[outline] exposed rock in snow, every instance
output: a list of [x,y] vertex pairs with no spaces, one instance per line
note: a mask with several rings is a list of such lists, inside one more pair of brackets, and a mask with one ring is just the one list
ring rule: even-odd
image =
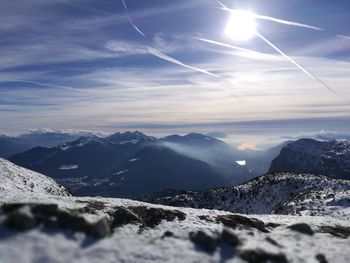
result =
[[15,195],[19,193],[33,193],[41,195],[55,195],[66,196],[70,195],[68,191],[63,187],[57,184],[54,180],[43,175],[29,170],[18,166],[4,159],[0,158],[0,192],[5,192],[9,195]]

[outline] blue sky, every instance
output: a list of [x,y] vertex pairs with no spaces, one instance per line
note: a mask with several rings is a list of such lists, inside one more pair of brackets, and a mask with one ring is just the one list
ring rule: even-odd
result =
[[[131,129],[138,129],[154,134],[179,133],[191,131],[205,131],[246,132],[241,130],[242,123],[255,123],[254,129],[259,133],[260,122],[279,124],[270,128],[274,131],[283,129],[283,133],[318,129],[350,131],[350,39],[345,38],[350,35],[350,2],[346,0],[240,1],[221,1],[231,8],[245,9],[259,14],[315,26],[325,30],[320,31],[276,23],[257,19],[258,31],[337,93],[332,93],[319,82],[312,80],[258,37],[245,42],[236,42],[223,34],[231,14],[220,9],[217,1],[201,0],[142,0],[125,0],[129,10],[126,14],[121,0],[14,0],[1,2],[0,8],[0,130],[7,132],[19,132],[28,128],[77,129],[109,131]],[[195,37],[204,38],[256,51],[252,53],[234,50],[198,41]],[[129,22],[127,14],[145,35],[144,38]],[[200,72],[196,69],[211,72],[214,76]]]

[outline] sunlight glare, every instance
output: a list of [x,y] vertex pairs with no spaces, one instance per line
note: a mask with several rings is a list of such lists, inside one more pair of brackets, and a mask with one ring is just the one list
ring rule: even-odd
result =
[[238,41],[245,41],[253,37],[256,33],[256,27],[257,27],[255,19],[253,14],[249,12],[240,10],[234,10],[236,11],[232,12],[231,16],[227,24],[225,31],[226,36]]

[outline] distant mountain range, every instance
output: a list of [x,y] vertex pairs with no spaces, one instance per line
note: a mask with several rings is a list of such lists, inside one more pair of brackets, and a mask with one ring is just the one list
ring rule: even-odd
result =
[[333,178],[350,179],[350,160],[349,155],[350,149],[348,140],[323,140],[303,139],[296,141],[287,141],[265,151],[238,151],[220,140],[210,136],[197,133],[191,133],[183,136],[179,135],[172,135],[162,138],[157,138],[138,132],[115,133],[107,137],[99,137],[90,133],[70,133],[38,131],[17,137],[0,137],[0,149],[4,152],[16,151],[35,145],[36,147],[23,151],[12,156],[8,159],[19,165],[49,176],[68,188],[76,195],[98,195],[103,196],[136,198],[154,192],[166,189],[197,190],[203,190],[216,187],[227,187],[241,184],[262,174],[279,172],[308,173],[327,176]]
[[36,130],[28,133],[17,136],[11,136],[4,134],[0,134],[0,157],[7,158],[15,154],[23,152],[38,146],[47,147],[52,147],[64,142],[71,141],[75,140],[83,136],[87,137],[89,136],[93,136],[93,134],[89,132],[70,132],[62,131],[40,130]]
[[350,179],[350,140],[340,140],[324,141],[309,139],[301,139],[294,142],[291,142],[281,149],[280,154],[272,161],[269,173],[280,172],[305,173],[310,173],[318,175],[324,175],[331,178],[344,179]]
[[140,132],[126,132],[124,133],[117,133],[105,138],[95,136],[83,137],[71,142],[66,142],[54,147],[37,147],[25,152],[13,156],[9,159],[17,164],[35,171],[43,173],[55,179],[68,188],[76,195],[95,195],[121,197],[134,197],[166,188],[185,189],[205,189],[216,187],[228,186],[249,180],[256,175],[235,162],[234,150],[226,144],[214,138],[200,134],[192,133],[184,136],[174,135],[159,139],[144,134]]

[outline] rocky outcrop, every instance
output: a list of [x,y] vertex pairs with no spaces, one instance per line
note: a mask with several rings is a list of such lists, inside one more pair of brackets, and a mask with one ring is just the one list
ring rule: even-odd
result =
[[318,175],[323,175],[331,178],[342,179],[350,179],[350,140],[326,141],[321,141],[310,139],[302,139],[290,143],[283,147],[280,153],[272,162],[268,173],[282,172],[301,173],[308,173]]

